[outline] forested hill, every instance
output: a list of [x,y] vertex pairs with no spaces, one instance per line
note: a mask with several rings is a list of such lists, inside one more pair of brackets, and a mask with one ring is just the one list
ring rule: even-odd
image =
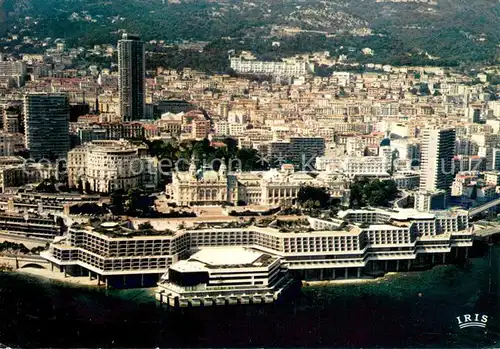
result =
[[[0,34],[5,35],[18,31],[23,36],[65,38],[69,45],[112,43],[118,39],[118,30],[122,29],[140,34],[147,40],[165,40],[170,43],[184,40],[217,41],[224,36],[234,38],[223,48],[252,49],[263,54],[282,55],[309,50],[327,50],[338,53],[341,46],[357,48],[369,47],[375,50],[375,55],[370,59],[374,62],[388,60],[405,64],[430,57],[442,63],[452,63],[471,61],[494,63],[498,56],[500,41],[498,22],[500,15],[500,2],[496,0],[407,0],[344,0],[329,1],[309,0],[257,0],[251,1],[231,0],[214,2],[206,1],[158,0],[0,0]],[[280,49],[270,49],[273,41],[282,42]]]

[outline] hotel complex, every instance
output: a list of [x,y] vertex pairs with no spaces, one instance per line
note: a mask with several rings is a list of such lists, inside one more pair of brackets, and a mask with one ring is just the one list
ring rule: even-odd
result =
[[[72,226],[66,235],[58,238],[50,245],[50,249],[42,254],[50,263],[65,272],[83,272],[105,283],[120,287],[129,286],[132,279],[144,285],[145,277],[156,280],[172,267],[179,271],[187,267],[185,259],[195,261],[196,252],[209,248],[248,248],[278,258],[282,268],[298,279],[309,280],[326,280],[355,277],[388,271],[408,270],[446,261],[447,255],[467,257],[468,247],[472,246],[473,234],[466,211],[438,211],[431,213],[423,213],[411,209],[391,210],[366,209],[341,211],[336,219],[328,220],[309,218],[305,221],[278,221],[268,227],[259,227],[248,223],[208,222],[194,221],[190,227],[176,232],[134,229],[130,222],[111,222]],[[202,258],[199,263],[205,263],[205,267],[196,264],[198,268],[208,268],[209,261]],[[182,293],[178,288],[175,294],[182,297]],[[208,282],[207,287],[214,283]]]
[[246,74],[258,74],[275,76],[280,77],[300,77],[310,73],[309,63],[305,61],[290,59],[279,62],[280,61],[259,61],[251,57],[232,57],[230,60],[230,67],[239,73]]

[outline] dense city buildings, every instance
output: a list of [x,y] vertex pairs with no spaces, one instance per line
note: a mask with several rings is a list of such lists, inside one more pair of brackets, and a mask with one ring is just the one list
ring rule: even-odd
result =
[[55,159],[60,158],[65,159],[70,148],[69,133],[69,112],[68,97],[63,94],[39,93],[28,93],[24,97],[25,139],[25,146],[30,152],[30,156],[34,159],[38,160],[44,158]]
[[[443,67],[405,67],[376,64],[324,70],[334,59],[326,52],[315,52],[272,61],[243,52],[229,52],[230,73],[207,74],[191,68],[173,69],[159,67],[146,71],[146,61],[169,47],[142,41],[137,35],[123,34],[117,45],[97,45],[88,51],[70,48],[59,42],[41,55],[28,54],[0,61],[0,208],[3,212],[0,225],[20,238],[36,237],[52,243],[41,257],[69,278],[80,275],[115,288],[155,286],[158,302],[175,306],[269,303],[283,297],[292,280],[324,280],[374,278],[390,271],[418,270],[467,258],[475,233],[472,218],[497,205],[500,195],[500,109],[491,80],[498,71],[489,66],[474,73]],[[96,64],[81,65],[83,53],[96,58]],[[360,53],[365,57],[376,56],[378,51],[365,47]],[[25,156],[47,161],[24,161]]]
[[316,347],[496,347],[500,339],[500,246],[500,37],[498,33],[500,1],[406,0],[279,1],[105,0],[0,0],[0,315],[0,348],[43,347]]
[[139,120],[144,118],[145,108],[145,83],[144,79],[145,73],[144,45],[139,36],[131,34],[123,34],[122,39],[118,41],[118,64],[119,76],[118,83],[120,107],[119,114],[123,121]]

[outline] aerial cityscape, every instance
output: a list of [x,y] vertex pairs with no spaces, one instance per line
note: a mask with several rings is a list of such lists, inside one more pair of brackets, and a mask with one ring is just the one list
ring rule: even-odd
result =
[[242,1],[126,0],[122,2],[7,0],[0,1],[0,268],[0,346],[8,348],[77,347],[461,347],[495,347],[500,341],[500,108],[500,41],[498,27],[499,2],[478,0],[472,4],[442,0]]

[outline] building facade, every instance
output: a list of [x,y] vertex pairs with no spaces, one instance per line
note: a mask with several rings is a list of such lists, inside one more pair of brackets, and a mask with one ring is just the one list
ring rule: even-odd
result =
[[230,67],[238,73],[247,74],[256,74],[269,75],[279,77],[298,77],[306,75],[309,73],[308,62],[292,59],[281,61],[260,61],[252,59],[247,59],[240,57],[232,57],[230,60]]
[[127,190],[131,188],[142,186],[151,186],[155,187],[158,179],[157,172],[157,165],[154,167],[154,160],[147,156],[141,156],[141,148],[126,141],[101,140],[89,143],[71,150],[68,154],[68,179],[69,187],[74,188],[80,185],[87,186],[91,191],[96,192],[107,193],[119,189]]
[[6,61],[0,60],[0,77],[4,77],[8,79],[10,87],[16,87],[18,88],[24,86],[25,83],[27,70],[26,69],[26,63],[22,61]]
[[60,94],[36,93],[29,93],[24,96],[25,134],[25,146],[30,152],[30,156],[36,160],[43,158],[66,158],[68,152],[70,148],[69,131],[69,105],[67,96]]
[[276,300],[286,288],[291,280],[281,266],[280,258],[257,250],[240,247],[221,247],[217,248],[204,248],[187,259],[179,261],[170,266],[168,272],[161,278],[156,295],[157,300],[170,306],[198,306],[203,305],[207,306],[216,305],[249,304],[270,303]]
[[334,175],[325,172],[316,177],[310,173],[302,172],[295,172],[292,165],[283,165],[280,170],[275,169],[261,172],[228,172],[225,164],[221,165],[218,171],[202,169],[198,170],[193,160],[188,171],[173,172],[172,183],[166,186],[166,192],[170,197],[171,202],[181,205],[213,205],[225,203],[236,204],[242,203],[252,205],[273,206],[293,204],[297,198],[300,188],[307,186],[323,187],[327,189],[332,197],[340,199],[343,204],[347,204],[349,199],[349,180],[341,175]]
[[324,156],[325,152],[325,139],[320,137],[292,137],[286,141],[273,141],[268,143],[266,157],[272,167],[278,167],[285,163],[292,163],[298,170],[305,171],[309,171],[314,170],[316,159],[318,157]]
[[16,133],[11,133],[5,132],[0,130],[0,156],[12,156],[15,152],[19,150],[20,143],[22,144],[23,139],[22,134]]
[[5,132],[12,133],[19,133],[21,130],[20,126],[20,122],[21,118],[20,111],[18,108],[10,107],[8,107],[4,109],[3,114],[3,127]]
[[446,191],[448,197],[451,193],[451,187],[454,179],[453,164],[455,145],[455,129],[428,129],[423,129],[422,136],[420,168],[420,190],[427,192],[442,190]]

